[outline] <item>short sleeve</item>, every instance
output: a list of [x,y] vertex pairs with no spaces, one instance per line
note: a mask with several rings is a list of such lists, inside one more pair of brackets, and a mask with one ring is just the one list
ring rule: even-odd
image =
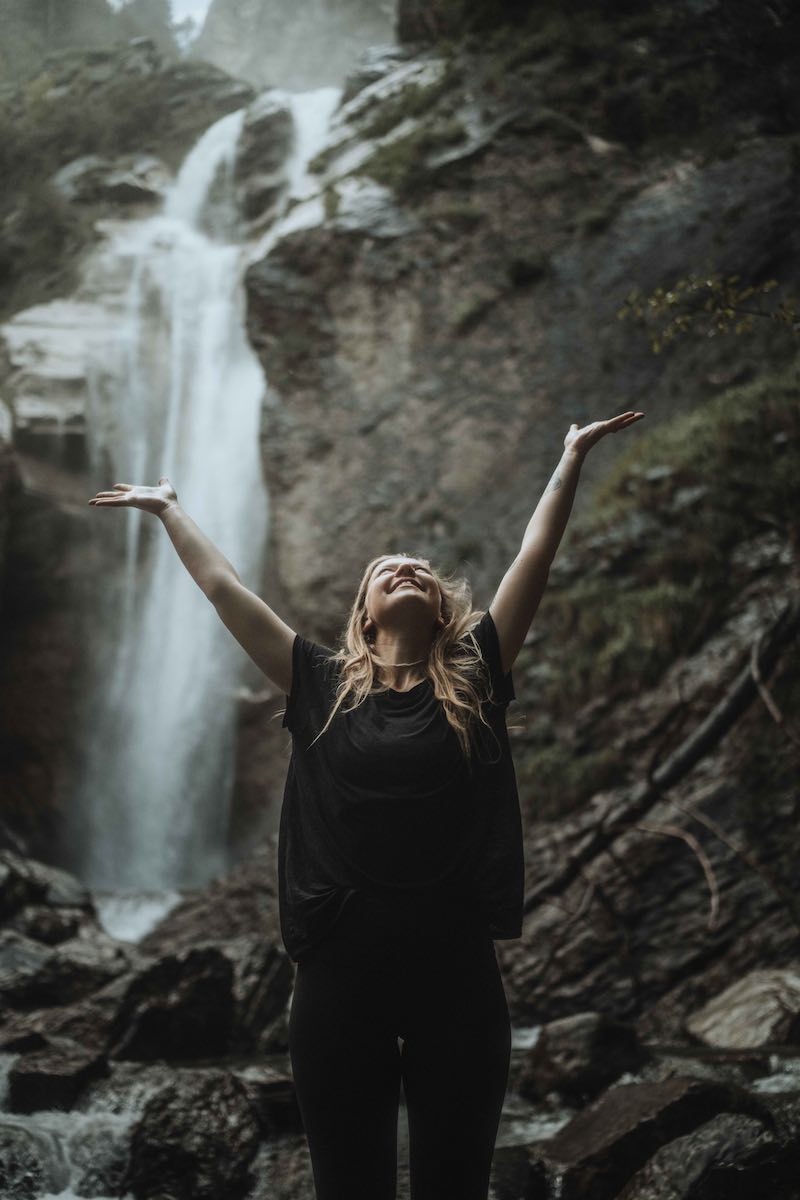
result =
[[296,734],[307,725],[311,713],[328,704],[330,694],[331,662],[334,652],[326,647],[313,642],[296,633],[292,649],[292,678],[291,691],[288,696],[282,726]]
[[503,675],[499,640],[495,624],[488,609],[479,621],[470,631],[476,639],[489,670],[493,699],[496,704],[505,707],[516,698],[511,670]]

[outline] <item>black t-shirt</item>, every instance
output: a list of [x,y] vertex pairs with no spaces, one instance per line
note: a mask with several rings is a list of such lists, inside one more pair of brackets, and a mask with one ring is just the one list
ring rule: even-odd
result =
[[351,713],[338,712],[327,731],[311,746],[328,717],[335,700],[338,669],[331,650],[296,635],[293,646],[293,678],[283,723],[292,733],[292,751],[280,819],[278,858],[280,923],[285,947],[295,961],[331,930],[350,899],[358,893],[387,897],[416,907],[434,932],[441,899],[467,904],[496,940],[521,936],[524,869],[520,808],[505,719],[507,704],[516,697],[510,672],[503,676],[496,628],[488,610],[472,629],[489,669],[492,690],[483,710],[492,732],[480,723],[470,768],[428,678],[403,693],[391,690],[371,695]]

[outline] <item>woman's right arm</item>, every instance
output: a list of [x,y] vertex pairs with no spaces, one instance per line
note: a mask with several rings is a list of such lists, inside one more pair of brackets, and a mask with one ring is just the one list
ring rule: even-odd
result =
[[212,603],[223,622],[249,656],[269,679],[287,695],[291,694],[292,676],[292,653],[295,633],[263,600],[244,585],[232,565],[175,500],[164,508],[159,516],[185,566]]
[[292,691],[292,656],[295,633],[265,602],[243,585],[234,567],[180,506],[175,491],[167,477],[161,477],[157,487],[116,484],[113,491],[99,492],[88,504],[98,507],[137,507],[157,515],[164,525],[179,556],[194,580],[214,606],[223,622],[243,648],[268,678],[288,696]]

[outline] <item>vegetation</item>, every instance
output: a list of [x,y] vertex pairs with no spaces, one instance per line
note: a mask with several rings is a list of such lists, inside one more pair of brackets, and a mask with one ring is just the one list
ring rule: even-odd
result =
[[[407,135],[378,147],[368,160],[359,167],[359,172],[392,189],[403,199],[411,200],[432,186],[437,181],[437,172],[429,164],[428,157],[436,151],[457,143],[464,138],[464,127],[455,119],[434,125],[420,126]],[[452,167],[448,175],[452,181]]]
[[[602,694],[611,704],[653,687],[675,659],[693,652],[719,625],[743,588],[753,579],[745,548],[756,537],[770,533],[784,552],[784,564],[766,568],[800,577],[800,359],[781,370],[725,392],[647,432],[622,454],[594,494],[592,505],[571,530],[569,555],[574,567],[563,580],[555,568],[535,621],[542,641],[522,650],[519,669],[533,671],[536,709],[549,719],[527,732],[519,756],[526,778],[535,781],[535,816],[551,817],[573,809],[614,778],[614,757],[605,766],[568,743],[572,764],[567,772],[552,744],[560,722],[572,729],[575,714]],[[748,770],[755,780],[768,764],[755,752]]]
[[222,112],[216,88],[222,73],[198,63],[190,68],[155,63],[146,73],[131,63],[127,46],[102,50],[72,51],[51,58],[45,69],[0,99],[0,177],[13,183],[0,196],[0,317],[69,289],[78,255],[92,237],[94,219],[102,213],[91,205],[69,205],[51,182],[60,166],[88,154],[111,158],[128,153],[154,153],[176,168],[192,140]]
[[0,76],[4,80],[21,80],[40,70],[47,54],[69,48],[103,46],[141,36],[152,37],[162,52],[178,54],[172,27],[169,0],[128,0],[117,12],[104,0],[0,0],[0,23],[3,35],[0,41]]
[[[617,314],[620,319],[632,317],[643,324],[648,333],[653,351],[657,353],[677,336],[691,330],[706,336],[731,332],[738,335],[753,332],[755,318],[767,319],[789,328],[796,336],[800,336],[800,301],[796,295],[781,292],[779,281],[772,279],[758,285],[744,285],[739,276],[725,277],[716,273],[708,276],[692,275],[679,279],[669,287],[658,287],[647,297],[634,288]],[[763,298],[775,292],[771,303]]]

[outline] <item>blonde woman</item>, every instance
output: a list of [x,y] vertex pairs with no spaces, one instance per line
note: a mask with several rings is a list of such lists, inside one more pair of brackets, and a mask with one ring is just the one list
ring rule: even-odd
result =
[[234,569],[181,508],[166,476],[156,488],[119,484],[88,502],[100,506],[139,507],[159,515],[183,562],[243,648],[288,698],[282,722],[292,735],[292,752],[281,813],[278,855],[280,918],[285,948],[297,965],[289,1028],[291,1065],[313,1166],[317,1200],[393,1200],[396,1190],[398,1103],[402,1083],[408,1112],[411,1192],[414,1200],[486,1200],[493,1150],[506,1088],[510,1056],[510,1021],[493,941],[521,935],[524,875],[521,817],[504,715],[514,692],[511,670],[542,596],[569,515],[585,453],[602,437],[638,421],[644,413],[630,412],[567,431],[564,453],[527,527],[521,547],[486,612],[473,611],[469,583],[439,573],[426,558],[405,553],[381,555],[367,564],[337,651],[298,635],[240,581]]

